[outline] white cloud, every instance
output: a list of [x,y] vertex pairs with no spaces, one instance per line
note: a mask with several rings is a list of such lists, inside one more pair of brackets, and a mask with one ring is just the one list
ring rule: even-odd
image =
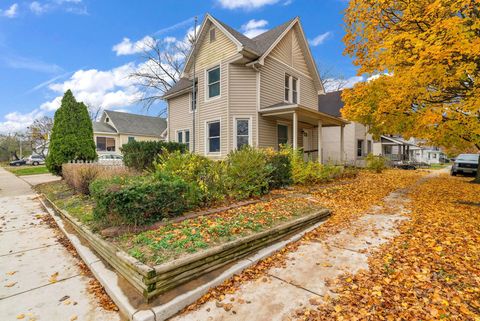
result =
[[17,16],[18,14],[18,7],[19,7],[17,3],[13,3],[8,9],[4,10],[0,10],[0,15],[9,18],[13,18]]
[[324,79],[325,83],[325,91],[328,92],[336,91],[342,89],[348,88],[352,88],[356,83],[360,82],[365,81],[364,77],[360,76],[353,76],[347,79],[343,78],[330,78]]
[[29,7],[32,12],[37,15],[40,15],[44,13],[48,10],[48,6],[47,5],[43,5],[40,3],[36,1],[35,1],[31,3]]
[[317,46],[323,44],[326,40],[332,36],[332,32],[329,31],[322,34],[321,34],[310,40],[309,41],[310,45],[313,46]]
[[51,111],[55,110],[59,107],[64,91],[71,89],[77,101],[81,101],[94,108],[108,109],[125,107],[134,103],[141,97],[141,93],[129,75],[137,68],[132,62],[113,69],[104,71],[94,69],[84,70],[80,70],[74,73],[70,78],[63,82],[50,84],[49,88],[60,95],[51,100],[44,103],[40,106],[40,110]]
[[268,21],[261,19],[263,20],[257,20],[254,19],[250,20],[245,24],[241,26],[241,30],[243,31],[244,35],[250,38],[252,38],[258,35],[267,31],[267,30],[268,29],[264,28],[267,24],[268,26]]
[[0,57],[0,61],[6,64],[8,67],[18,69],[24,69],[38,72],[53,73],[57,73],[62,71],[61,67],[55,64],[48,63],[38,60],[20,56],[12,54],[4,54]]
[[238,8],[247,9],[253,9],[262,7],[266,5],[270,5],[279,2],[279,0],[217,0],[220,5],[224,8],[229,9],[240,9]]
[[155,44],[155,40],[150,36],[146,36],[140,40],[133,42],[128,38],[123,38],[122,42],[119,43],[113,46],[112,50],[116,52],[117,56],[124,55],[130,55],[142,52],[150,47]]
[[35,119],[44,116],[44,112],[38,109],[36,109],[28,113],[23,114],[15,111],[7,114],[4,117],[4,121],[0,123],[0,133],[5,134],[24,131],[27,127],[31,125]]

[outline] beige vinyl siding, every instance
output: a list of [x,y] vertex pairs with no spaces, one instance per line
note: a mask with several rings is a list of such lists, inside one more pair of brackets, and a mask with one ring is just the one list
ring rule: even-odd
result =
[[192,114],[189,107],[190,101],[190,93],[187,93],[168,100],[168,119],[169,117],[168,125],[168,136],[170,141],[177,141],[176,133],[178,130],[189,129],[191,130],[192,126]]
[[293,68],[294,68],[305,74],[310,75],[312,75],[311,74],[307,65],[305,58],[304,52],[301,46],[299,41],[299,37],[301,37],[299,29],[297,24],[297,26],[295,26],[294,30],[290,32],[292,35],[292,56]]
[[291,75],[299,79],[299,104],[306,107],[318,110],[318,95],[313,81],[311,78],[307,77],[291,67],[286,65],[274,58],[266,57],[264,66],[261,69],[261,108],[265,108],[284,101],[284,88],[285,74]]
[[128,137],[135,137],[133,138],[137,141],[157,141],[162,140],[161,138],[152,136],[146,136],[131,134],[120,134],[118,139],[120,143],[119,147],[123,146],[123,145],[128,143]]
[[256,147],[257,116],[258,118],[257,108],[256,71],[251,68],[239,65],[229,64],[229,105],[230,109],[229,114],[230,137],[229,142],[229,151],[235,148],[234,144],[235,128],[235,118],[251,118],[250,127],[249,129],[251,137],[252,145]]
[[270,54],[270,56],[274,57],[280,60],[290,66],[293,66],[292,53],[293,53],[292,46],[293,41],[292,32],[288,32],[282,39],[273,49]]

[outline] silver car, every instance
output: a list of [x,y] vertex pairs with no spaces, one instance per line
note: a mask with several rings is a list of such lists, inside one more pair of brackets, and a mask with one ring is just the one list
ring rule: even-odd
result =
[[45,159],[43,156],[39,155],[30,155],[26,160],[26,164],[29,165],[38,166],[36,165],[41,165],[45,164]]
[[479,158],[479,154],[460,154],[455,160],[452,166],[451,171],[451,175],[454,176],[461,173],[462,174],[476,174],[477,170],[478,170]]

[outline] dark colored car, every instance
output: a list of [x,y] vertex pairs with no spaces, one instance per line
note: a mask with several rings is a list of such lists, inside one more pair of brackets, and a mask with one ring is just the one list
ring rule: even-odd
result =
[[454,161],[454,162],[451,169],[451,175],[454,176],[458,174],[476,174],[478,169],[479,159],[479,155],[477,154],[460,154]]
[[22,159],[18,160],[12,161],[8,164],[11,166],[17,166],[26,165],[26,161],[25,159]]

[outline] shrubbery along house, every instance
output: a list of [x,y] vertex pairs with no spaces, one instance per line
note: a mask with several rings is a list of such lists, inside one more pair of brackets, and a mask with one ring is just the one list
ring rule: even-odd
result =
[[[327,160],[322,155],[323,144],[322,127],[340,127],[339,154],[343,156],[343,128],[348,122],[321,109],[318,97],[325,94],[317,68],[298,17],[253,38],[249,38],[211,16],[207,14],[200,28],[196,43],[186,62],[182,77],[163,97],[168,103],[168,140],[187,144],[190,151],[216,159],[222,159],[231,151],[247,144],[259,148],[277,148],[281,144],[289,144],[296,148],[302,148],[306,157],[322,162]],[[193,96],[193,78],[196,78],[196,90]]]

